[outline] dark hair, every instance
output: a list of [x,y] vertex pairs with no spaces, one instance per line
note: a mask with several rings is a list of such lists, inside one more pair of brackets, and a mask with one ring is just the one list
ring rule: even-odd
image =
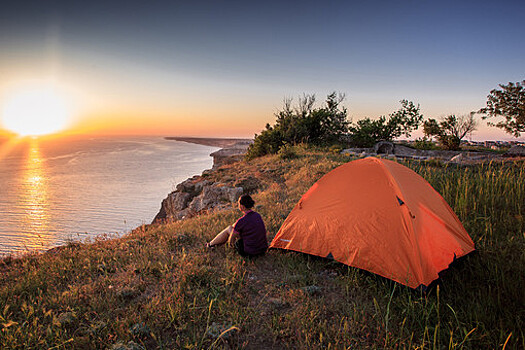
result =
[[239,203],[248,209],[250,209],[254,206],[255,202],[254,201],[251,197],[250,195],[242,195],[240,198]]

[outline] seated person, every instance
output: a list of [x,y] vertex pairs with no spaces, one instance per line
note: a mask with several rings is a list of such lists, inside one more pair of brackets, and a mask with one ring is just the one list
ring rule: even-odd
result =
[[260,215],[252,209],[255,203],[250,195],[244,195],[239,198],[238,207],[244,214],[235,224],[229,226],[218,234],[213,240],[205,245],[209,248],[226,243],[233,244],[238,253],[242,256],[250,257],[264,254],[268,248],[268,244],[265,225]]

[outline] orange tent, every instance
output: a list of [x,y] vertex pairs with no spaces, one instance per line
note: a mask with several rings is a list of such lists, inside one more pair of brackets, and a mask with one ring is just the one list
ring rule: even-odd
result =
[[418,174],[404,166],[392,161],[371,157],[344,164],[325,175],[307,191],[286,219],[271,244],[271,248],[281,248],[334,259],[345,264],[372,272],[411,287],[427,286],[438,277],[438,273],[447,268],[456,257],[464,256],[475,249],[473,242],[452,210],[442,197]]

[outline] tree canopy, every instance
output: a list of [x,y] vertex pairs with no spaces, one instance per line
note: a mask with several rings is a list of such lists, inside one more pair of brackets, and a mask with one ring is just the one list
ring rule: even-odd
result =
[[247,154],[247,158],[253,158],[264,155],[277,153],[284,145],[289,144],[305,143],[319,145],[328,144],[337,142],[339,138],[347,133],[348,129],[347,110],[341,104],[345,98],[344,94],[334,92],[328,95],[323,106],[315,108],[315,95],[304,95],[298,101],[297,105],[292,107],[292,99],[285,99],[283,107],[276,115],[276,123],[272,126],[268,123],[265,129],[259,135],[255,135],[254,143],[249,148]]
[[454,115],[450,115],[444,118],[439,122],[434,119],[428,119],[423,124],[423,131],[426,136],[430,137],[435,136],[440,142],[445,149],[454,150],[458,150],[460,147],[461,140],[469,133],[475,130],[477,126],[477,124],[474,118],[474,113],[458,116]]
[[351,135],[352,142],[355,146],[364,147],[371,147],[379,141],[391,141],[403,135],[409,137],[412,132],[418,128],[423,118],[421,113],[419,104],[416,106],[413,102],[406,100],[400,100],[401,108],[387,117],[383,115],[377,119],[364,118],[359,120],[355,123],[352,123],[349,128]]
[[520,136],[522,132],[525,132],[525,79],[521,82],[514,83],[510,82],[507,85],[499,84],[500,89],[493,89],[487,97],[487,102],[486,107],[479,110],[479,113],[487,114],[482,118],[484,119],[501,116],[506,120],[495,123],[489,122],[488,124],[502,129],[516,137]]

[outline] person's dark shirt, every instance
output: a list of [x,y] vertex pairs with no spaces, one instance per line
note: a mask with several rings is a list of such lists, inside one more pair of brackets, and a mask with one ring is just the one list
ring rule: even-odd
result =
[[235,223],[234,230],[238,232],[242,241],[243,239],[244,250],[247,254],[254,255],[263,253],[267,250],[268,244],[266,234],[266,229],[263,221],[260,215],[257,212],[249,211]]

